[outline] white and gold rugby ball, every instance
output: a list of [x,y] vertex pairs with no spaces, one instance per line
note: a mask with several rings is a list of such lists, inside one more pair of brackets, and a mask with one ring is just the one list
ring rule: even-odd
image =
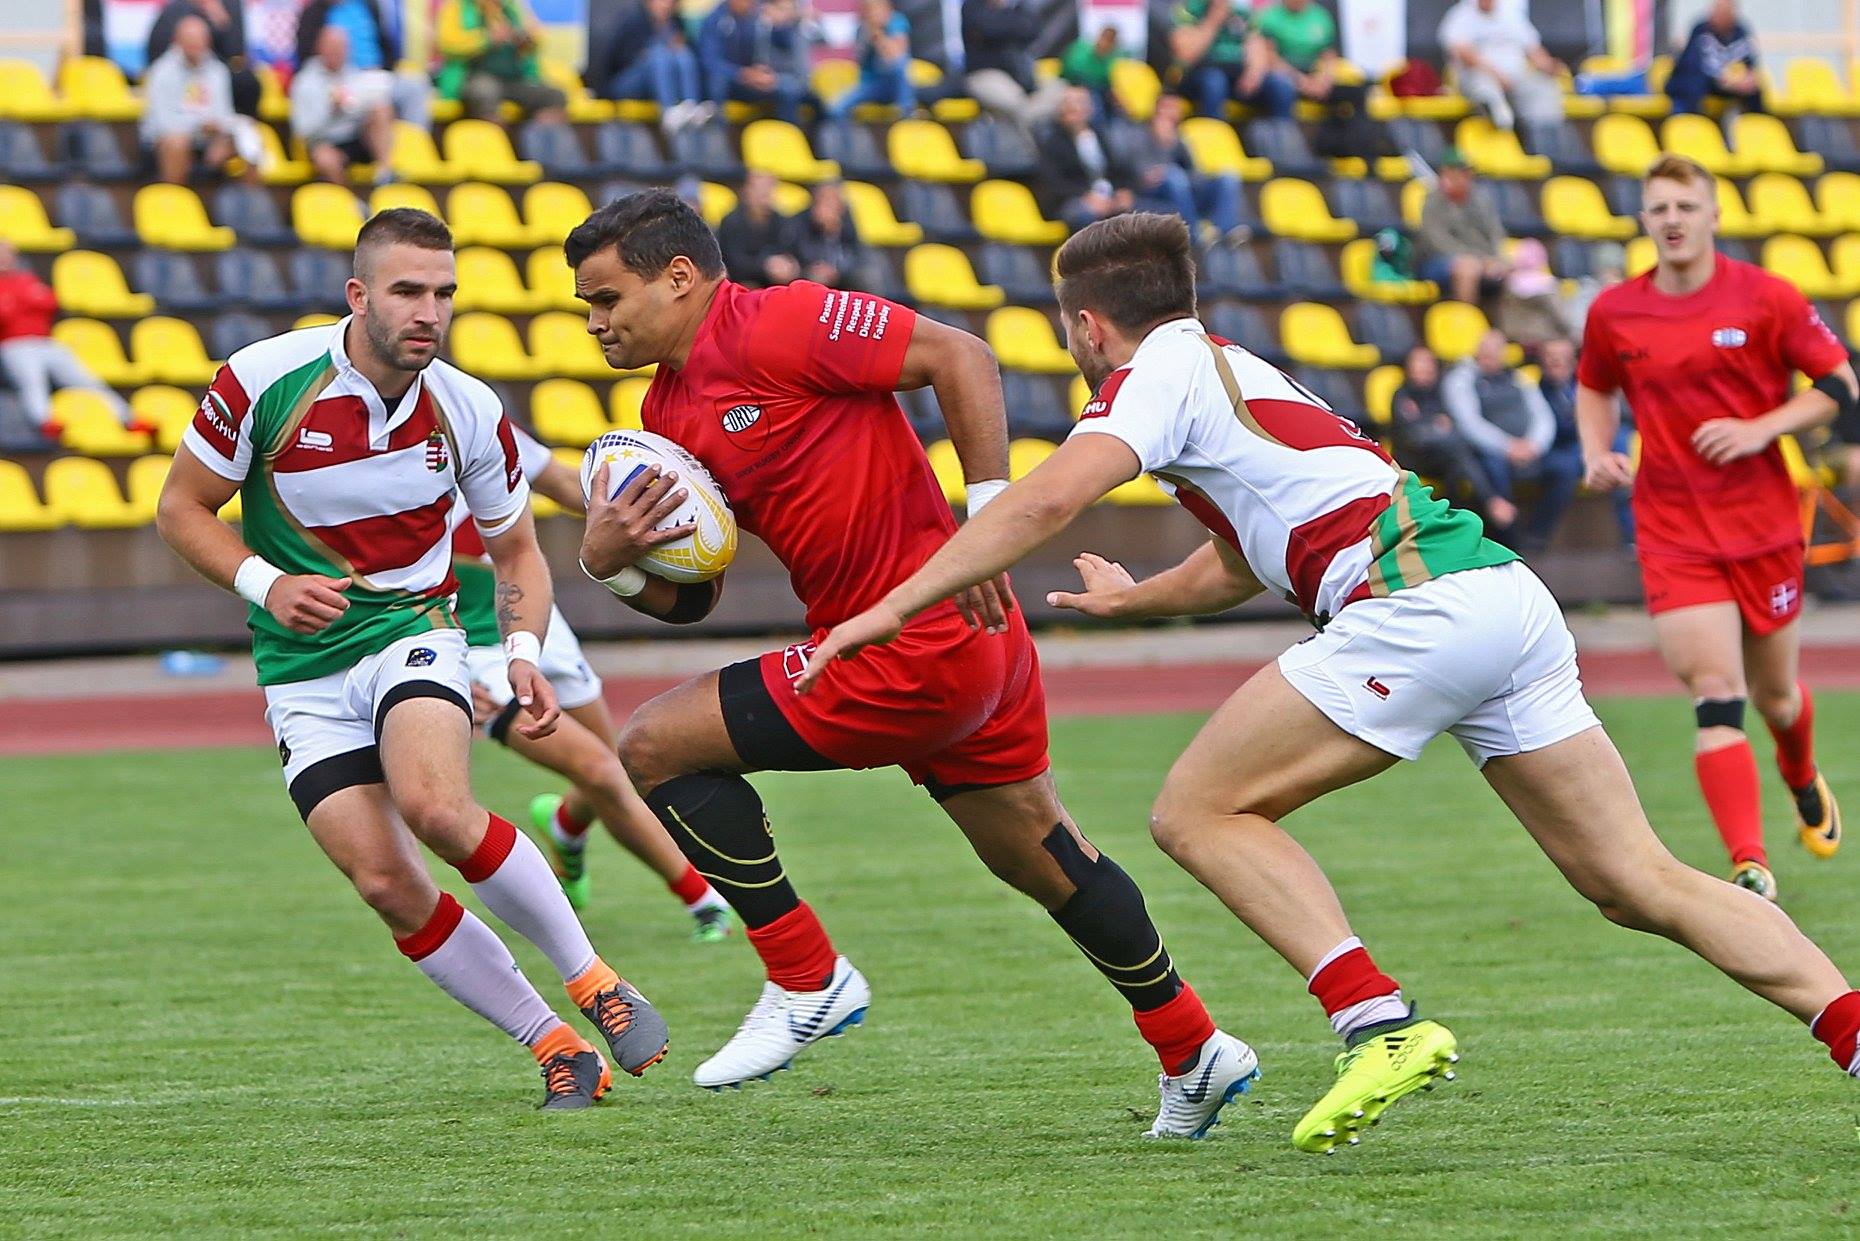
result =
[[609,498],[618,493],[639,471],[653,466],[678,475],[677,488],[687,491],[687,498],[658,528],[694,523],[691,533],[648,552],[638,562],[639,569],[675,583],[698,583],[721,576],[733,559],[738,545],[738,527],[725,496],[705,467],[684,448],[668,438],[647,431],[617,430],[602,434],[587,449],[580,472],[584,496],[591,497],[594,476],[604,462],[609,466]]

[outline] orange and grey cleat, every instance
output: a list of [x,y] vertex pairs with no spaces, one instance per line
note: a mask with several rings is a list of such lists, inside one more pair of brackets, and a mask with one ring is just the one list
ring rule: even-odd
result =
[[606,1040],[616,1065],[636,1078],[664,1059],[669,1047],[669,1031],[665,1020],[640,992],[622,979],[616,979],[614,984],[596,994],[589,1004],[582,1006],[582,1012]]

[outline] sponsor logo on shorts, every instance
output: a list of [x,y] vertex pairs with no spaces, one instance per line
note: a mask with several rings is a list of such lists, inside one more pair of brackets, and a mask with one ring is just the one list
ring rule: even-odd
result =
[[409,651],[405,663],[406,667],[430,667],[436,663],[437,656],[433,648],[419,647]]
[[[427,437],[425,448],[425,462],[428,469],[435,473],[444,471],[449,466],[449,453],[446,441],[442,432],[436,430]],[[514,476],[509,485],[514,491],[515,483]],[[513,470],[513,475],[520,474],[520,470]]]
[[1381,700],[1387,700],[1391,694],[1391,689],[1372,675],[1364,682],[1364,687]]
[[297,443],[299,447],[322,452],[333,452],[333,436],[329,433],[305,427],[300,429]]
[[721,416],[723,430],[733,435],[748,430],[763,418],[763,409],[757,404],[744,403],[734,405],[724,411]]
[[792,645],[784,649],[783,666],[784,675],[791,681],[798,680],[805,670],[810,659],[816,648],[816,644],[812,642]]
[[1716,347],[1726,349],[1742,348],[1747,342],[1748,338],[1747,334],[1743,329],[1734,327],[1716,328],[1711,335],[1712,344]]
[[1792,613],[1799,600],[1799,589],[1794,581],[1783,581],[1772,586],[1769,593],[1769,602],[1772,616],[1781,617]]

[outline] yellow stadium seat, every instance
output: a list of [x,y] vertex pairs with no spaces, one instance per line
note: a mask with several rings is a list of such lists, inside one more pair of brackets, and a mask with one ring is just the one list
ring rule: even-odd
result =
[[0,184],[0,239],[9,242],[22,251],[35,252],[62,252],[75,244],[75,235],[71,229],[52,226],[36,193],[24,187]]
[[217,364],[209,359],[198,332],[192,323],[168,316],[156,316],[141,319],[132,326],[130,337],[131,354],[148,380],[186,386],[203,386],[211,382],[218,368]]
[[1057,446],[1049,441],[1029,438],[1014,439],[1009,445],[1009,473],[1011,481],[1016,481],[1027,476],[1050,456]]
[[186,186],[153,183],[138,189],[135,194],[133,208],[134,224],[139,237],[145,245],[176,250],[214,252],[230,249],[236,241],[232,228],[212,225],[204,205],[194,190]]
[[612,423],[616,428],[632,430],[643,429],[642,416],[643,401],[652,380],[642,377],[621,378],[613,385],[609,397]]
[[1427,183],[1417,179],[1410,181],[1403,185],[1400,195],[1400,209],[1404,227],[1411,230],[1419,228],[1429,187]]
[[258,104],[258,114],[261,119],[272,124],[287,123],[290,117],[289,98],[281,80],[273,67],[261,61],[252,67],[259,83],[261,92]]
[[860,75],[857,61],[841,56],[819,60],[813,66],[810,77],[810,85],[815,95],[829,105],[833,104],[856,84]]
[[466,179],[469,174],[464,168],[442,159],[429,131],[418,125],[404,121],[396,121],[394,127],[389,162],[394,173],[400,180],[426,184],[450,184]]
[[816,158],[804,132],[788,122],[772,119],[752,121],[743,131],[741,151],[743,163],[749,170],[768,172],[785,181],[813,184],[840,177],[838,162]]
[[1634,220],[1613,215],[1600,190],[1593,181],[1571,176],[1557,176],[1544,183],[1541,200],[1541,209],[1546,225],[1557,235],[1594,239],[1625,240],[1636,232],[1638,226]]
[[1747,208],[1734,183],[1728,178],[1716,178],[1716,200],[1720,215],[1718,231],[1720,236],[1736,239],[1750,238],[1764,235],[1764,230]]
[[966,484],[962,468],[952,443],[948,440],[938,440],[926,446],[926,455],[939,485],[947,501],[954,507],[966,503]]
[[158,501],[172,463],[171,455],[150,454],[139,457],[130,464],[125,481],[125,490],[128,506],[141,525],[153,524],[155,518]]
[[[1612,96],[1606,100],[1610,114],[1623,114],[1655,121],[1671,113],[1670,99],[1664,94],[1664,84],[1670,73],[1671,56],[1657,56],[1648,67],[1648,94]],[[1599,72],[1626,72],[1636,67],[1633,63],[1614,59],[1611,69],[1604,69]],[[1582,63],[1584,72],[1598,72],[1592,66],[1608,58],[1589,58]]]
[[987,320],[986,337],[1003,369],[1050,374],[1070,374],[1078,370],[1071,356],[1059,341],[1050,320],[1040,311],[1029,307],[1009,306],[993,311]]
[[1162,92],[1162,84],[1154,69],[1142,59],[1133,57],[1122,57],[1112,62],[1110,74],[1111,92],[1124,115],[1137,122],[1147,121],[1153,114],[1157,102]]
[[186,390],[169,385],[146,385],[137,389],[130,398],[131,409],[136,418],[155,427],[155,442],[158,450],[171,454],[179,445],[182,434],[192,420],[198,405],[196,397]]
[[1480,337],[1491,327],[1485,315],[1477,306],[1457,301],[1442,301],[1431,306],[1425,311],[1423,323],[1425,342],[1443,363],[1457,362],[1473,354]]
[[944,126],[934,121],[912,119],[898,122],[889,129],[887,140],[889,158],[900,176],[907,179],[952,183],[970,183],[982,180],[986,175],[986,168],[982,161],[961,156],[952,137]]
[[450,356],[461,359],[472,374],[491,380],[525,380],[541,378],[546,372],[530,357],[510,320],[502,316],[474,312],[460,314],[454,319],[450,335]]
[[1815,197],[1820,216],[1829,226],[1840,231],[1860,231],[1860,174],[1849,172],[1829,172],[1817,181]]
[[330,326],[340,322],[340,316],[326,312],[311,312],[299,316],[292,324],[292,330],[300,330],[318,327]]
[[302,244],[322,248],[352,250],[363,219],[361,202],[345,187],[324,183],[313,183],[302,186],[293,192],[291,203],[292,226]]
[[1630,279],[1636,277],[1653,268],[1657,260],[1657,253],[1652,239],[1644,234],[1631,238],[1627,243],[1624,260],[1624,275]]
[[1352,295],[1363,300],[1397,304],[1420,304],[1434,301],[1441,295],[1438,285],[1431,281],[1419,280],[1397,281],[1379,281],[1372,278],[1376,245],[1371,238],[1359,238],[1346,243],[1341,251],[1340,262],[1342,280]]
[[52,265],[52,284],[60,309],[65,313],[101,318],[136,318],[153,312],[155,303],[150,295],[131,291],[119,266],[109,256],[89,251],[70,251],[56,257]]
[[52,530],[64,524],[64,518],[41,503],[27,470],[16,461],[0,459],[0,532],[19,533]]
[[701,183],[699,189],[699,211],[706,222],[714,229],[735,209],[737,198],[736,192],[726,186],[707,181]]
[[1068,387],[1068,409],[1075,421],[1094,394],[1091,386],[1082,375],[1076,375]]
[[1828,236],[1844,230],[1840,217],[1829,219],[1817,210],[1803,182],[1793,175],[1778,173],[1763,173],[1752,179],[1747,188],[1749,210],[1761,235],[1788,233],[1813,236]]
[[1105,501],[1117,506],[1140,507],[1169,506],[1175,503],[1174,499],[1162,490],[1149,474],[1141,474],[1136,477],[1112,489],[1105,497]]
[[563,312],[547,312],[532,319],[529,328],[529,351],[540,374],[585,379],[608,379],[615,373],[608,367],[597,341],[586,331],[587,323],[583,317]]
[[1820,57],[1800,56],[1785,65],[1782,90],[1770,92],[1768,103],[1774,112],[1783,116],[1852,116],[1857,111],[1842,84],[1836,66]]
[[1190,117],[1181,124],[1180,134],[1198,170],[1205,174],[1231,173],[1249,181],[1264,181],[1272,176],[1272,165],[1268,159],[1246,155],[1235,127],[1221,119],[1205,117]]
[[234,524],[241,523],[243,515],[243,491],[236,491],[226,504],[220,510],[218,516],[223,521]]
[[54,392],[51,404],[51,418],[64,427],[61,443],[71,450],[95,457],[128,457],[148,452],[151,446],[150,435],[127,430],[111,407],[99,393],[87,389],[67,388]]
[[554,310],[580,314],[585,313],[586,307],[575,294],[573,270],[568,267],[562,249],[542,247],[531,251],[526,264],[527,283],[536,310]]
[[1717,121],[1709,117],[1693,114],[1680,114],[1668,118],[1662,125],[1661,133],[1663,149],[1695,160],[1717,176],[1744,176],[1753,171],[1751,163],[1742,152],[1734,152],[1727,146],[1724,134]]
[[444,214],[431,191],[420,185],[408,182],[392,182],[375,187],[369,196],[367,212],[370,217],[386,210],[400,208],[410,208],[423,211],[444,219]]
[[1860,340],[1860,300],[1856,300],[1849,303],[1846,312],[1845,326],[1847,341]]
[[54,323],[51,337],[70,349],[93,375],[106,384],[121,388],[133,387],[143,381],[144,373],[140,365],[130,362],[115,331],[106,324],[92,319],[68,318]]
[[55,96],[50,85],[33,62],[19,59],[0,59],[0,118],[28,122],[50,122],[72,119],[77,113],[68,101],[62,101]]
[[810,209],[812,201],[812,193],[805,187],[788,182],[779,182],[775,187],[773,194],[773,202],[776,211],[787,216],[794,216],[804,213]]
[[132,528],[143,524],[125,500],[110,468],[101,461],[86,457],[67,456],[56,459],[47,465],[43,480],[47,507],[63,521],[88,529],[113,529]]
[[458,245],[486,245],[509,249],[525,249],[538,242],[522,220],[508,192],[500,186],[477,182],[469,182],[455,186],[448,195],[446,218]]
[[111,59],[95,56],[69,57],[60,65],[58,77],[59,92],[77,116],[101,121],[122,122],[138,120],[143,112],[142,100],[131,91],[122,70]]
[[1371,420],[1379,426],[1388,426],[1392,421],[1392,403],[1394,395],[1406,379],[1402,366],[1392,363],[1378,366],[1369,372],[1364,381],[1364,401],[1366,410]]
[[1057,245],[1065,240],[1069,230],[1063,222],[1045,220],[1031,191],[1018,181],[990,180],[976,186],[971,200],[971,213],[976,230],[986,239],[1017,245]]
[[561,89],[566,97],[566,114],[569,121],[576,124],[599,123],[615,119],[617,110],[614,102],[593,97],[580,76],[570,64],[548,55],[538,57],[542,77],[544,81]]
[[931,304],[973,310],[987,310],[1000,306],[1006,298],[999,286],[979,284],[967,256],[960,250],[941,244],[921,244],[907,251],[904,262],[905,282],[914,300]]
[[534,244],[561,244],[571,230],[580,225],[592,214],[593,208],[585,192],[577,186],[556,182],[543,182],[528,188],[524,193],[523,214]]
[[[287,151],[278,131],[269,123],[259,122],[257,127],[262,149],[259,171],[260,180],[268,185],[296,186],[308,182],[316,173],[304,154],[302,141],[293,142],[293,151]],[[365,165],[353,165],[355,169],[363,169]],[[243,161],[235,161],[242,166]]]
[[1546,156],[1526,154],[1514,131],[1499,129],[1483,116],[1473,116],[1460,121],[1455,130],[1455,143],[1476,171],[1490,177],[1541,180],[1551,175],[1551,162]]
[[1354,221],[1334,218],[1321,192],[1312,182],[1290,178],[1278,178],[1266,183],[1261,192],[1260,204],[1262,220],[1267,230],[1275,236],[1322,243],[1339,243],[1355,237],[1358,231]]
[[532,393],[530,409],[537,435],[548,444],[585,449],[595,438],[612,428],[599,399],[586,384],[573,379],[553,378],[538,384]]
[[1732,141],[1736,151],[1744,159],[1749,170],[1803,176],[1817,175],[1823,168],[1823,160],[1820,155],[1799,150],[1785,123],[1774,116],[1743,111],[1732,120]]
[[1636,116],[1612,113],[1597,120],[1590,134],[1596,160],[1610,173],[1638,178],[1642,177],[1659,156],[1660,148],[1651,128],[1645,121]]
[[502,250],[480,246],[460,248],[456,256],[458,286],[453,305],[458,312],[485,311],[501,314],[530,314],[541,308],[537,299],[525,285],[512,259]]
[[1860,287],[1849,287],[1831,271],[1819,246],[1808,238],[1784,235],[1769,238],[1762,247],[1761,264],[1767,270],[1793,283],[1810,299],[1841,298],[1860,292]]
[[541,166],[534,161],[518,160],[511,145],[507,131],[502,125],[487,120],[467,119],[453,122],[443,131],[442,146],[446,160],[457,167],[470,179],[501,184],[526,184],[539,180],[542,174]]
[[1297,363],[1326,368],[1365,369],[1375,366],[1381,359],[1375,346],[1355,342],[1345,321],[1333,306],[1317,303],[1301,302],[1289,305],[1282,312],[1279,325],[1281,342],[1288,356]]
[[897,220],[889,199],[881,188],[867,183],[854,181],[844,183],[844,193],[859,239],[867,244],[890,247],[915,245],[923,239],[922,228],[916,224]]
[[1831,248],[1830,267],[1836,283],[1856,294],[1860,294],[1860,234],[1846,233],[1834,239]]

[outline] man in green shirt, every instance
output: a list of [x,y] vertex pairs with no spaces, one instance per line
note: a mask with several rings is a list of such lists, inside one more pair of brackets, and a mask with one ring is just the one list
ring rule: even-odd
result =
[[1278,69],[1292,80],[1300,97],[1318,102],[1331,102],[1340,90],[1355,94],[1360,103],[1361,87],[1340,87],[1334,73],[1341,60],[1337,50],[1338,34],[1335,21],[1329,11],[1312,0],[1280,0],[1257,15],[1256,29],[1275,54]]
[[1224,118],[1229,99],[1253,106],[1269,117],[1290,117],[1297,95],[1292,79],[1274,70],[1275,58],[1271,47],[1251,24],[1251,12],[1245,0],[1183,0],[1174,11],[1170,48],[1181,74],[1178,90],[1205,116]]
[[1112,65],[1124,56],[1119,46],[1119,35],[1116,27],[1107,25],[1098,31],[1094,38],[1081,37],[1068,47],[1061,58],[1060,76],[1068,84],[1086,89],[1092,96],[1096,106],[1095,116],[1102,117],[1115,112],[1111,88]]

